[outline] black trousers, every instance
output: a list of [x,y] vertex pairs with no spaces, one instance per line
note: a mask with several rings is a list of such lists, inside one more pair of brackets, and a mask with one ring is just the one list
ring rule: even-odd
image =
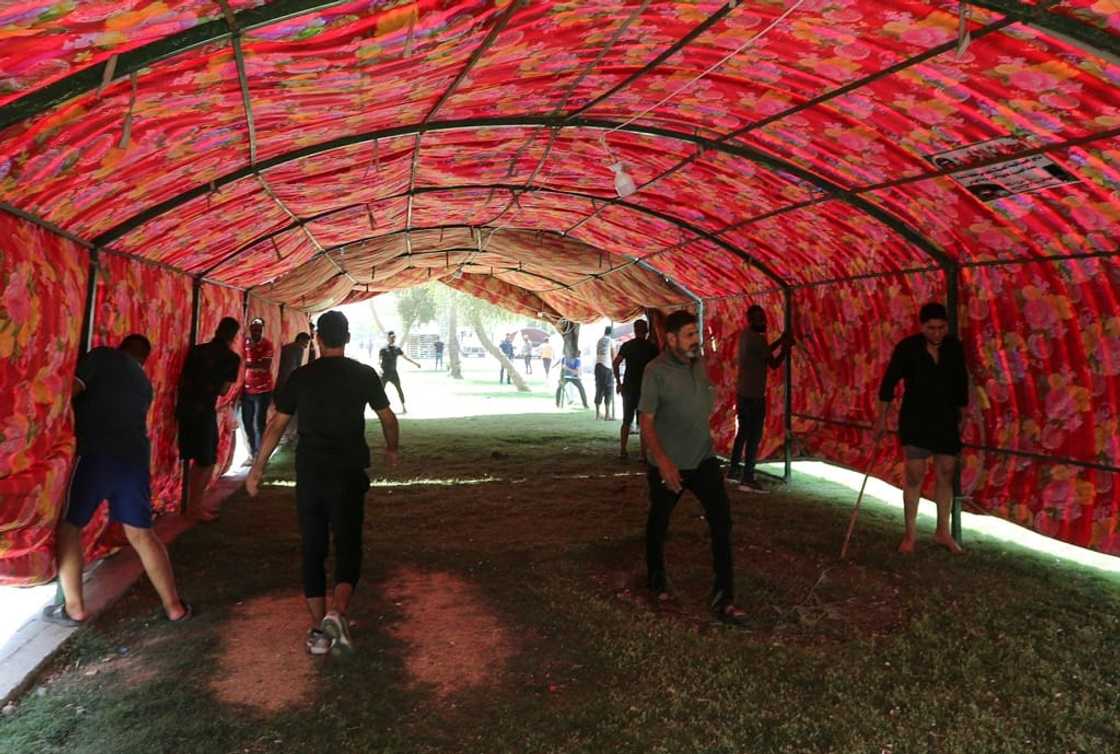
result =
[[405,399],[398,372],[385,372],[382,376],[382,380],[383,384],[393,384],[398,394],[402,407],[405,403]]
[[545,373],[546,379],[549,375],[551,363],[552,360],[548,358],[542,358],[542,364]]
[[597,406],[605,402],[609,407],[613,402],[614,387],[613,376],[611,369],[601,364],[595,364],[594,371],[595,385],[596,389],[594,402]]
[[258,394],[243,393],[241,399],[241,414],[243,426],[248,440],[251,455],[255,456],[259,450],[267,422],[268,408],[271,403],[272,393],[266,392]]
[[556,406],[560,409],[562,402],[563,394],[565,385],[571,383],[578,389],[582,402],[583,408],[589,408],[585,389],[580,379],[571,377],[561,377],[556,394]]
[[443,356],[442,352],[437,352],[435,356],[435,361],[434,368],[439,369],[443,366]]
[[326,592],[325,562],[328,555],[330,536],[333,532],[335,556],[335,584],[343,583],[355,586],[359,578],[362,559],[362,535],[365,495],[369,487],[369,481],[364,469],[333,469],[298,467],[296,491],[298,516],[302,539],[302,573],[304,593],[307,598],[324,597]]
[[758,450],[764,429],[766,407],[765,399],[757,399],[737,396],[737,412],[738,430],[733,444],[730,462],[733,467],[737,465],[745,449],[744,467],[742,477],[743,481],[754,481]]
[[[732,526],[729,502],[718,459],[711,457],[702,462],[698,468],[681,472],[683,487],[693,493],[701,503],[709,526],[714,572],[714,592],[724,599],[734,599],[734,582],[731,531]],[[646,531],[646,556],[649,587],[655,591],[662,591],[668,587],[664,559],[664,543],[672,513],[682,493],[674,493],[664,485],[658,467],[651,465],[647,474],[650,502]]]
[[511,372],[506,370],[505,365],[500,366],[499,380],[499,384],[512,384]]

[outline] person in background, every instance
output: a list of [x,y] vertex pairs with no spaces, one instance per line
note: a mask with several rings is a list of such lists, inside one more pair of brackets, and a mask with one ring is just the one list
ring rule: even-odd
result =
[[612,366],[615,356],[615,350],[612,338],[613,329],[610,325],[604,328],[604,335],[596,342],[596,360],[594,370],[596,419],[600,418],[600,405],[603,405],[602,420],[614,420],[613,402],[614,388]]
[[[299,332],[292,342],[281,347],[280,358],[275,391],[278,394],[292,373],[301,365],[311,339],[307,332]],[[286,442],[296,436],[297,420],[293,418],[289,423],[283,438]]]
[[532,374],[532,344],[527,334],[523,339],[521,356],[522,356],[526,372],[526,374]]
[[407,414],[404,395],[397,369],[397,359],[402,358],[419,369],[420,364],[408,357],[401,348],[397,346],[395,332],[387,332],[388,344],[379,351],[379,362],[382,370],[381,377],[382,382],[386,384],[391,383],[396,388],[401,404],[401,415]]
[[[399,426],[375,369],[345,356],[350,336],[347,318],[339,311],[329,311],[318,319],[320,359],[296,370],[276,397],[276,409],[263,437],[262,450],[245,480],[248,495],[256,497],[270,456],[292,416],[299,416],[299,439],[296,450],[296,504],[302,544],[302,584],[312,624],[304,642],[309,655],[324,655],[333,648],[352,650],[349,607],[362,568],[365,500],[369,485],[370,451],[365,438],[365,407],[370,406],[378,416],[385,441],[385,464],[391,468],[398,465]],[[326,562],[333,533],[335,572],[332,609],[327,612]]]
[[577,356],[563,357],[560,364],[560,379],[556,394],[556,408],[562,407],[563,396],[566,385],[573,384],[577,389],[580,395],[584,409],[589,408],[586,393],[581,378],[581,359]]
[[219,436],[216,406],[217,400],[228,392],[238,379],[241,358],[231,349],[240,327],[236,319],[225,317],[220,321],[213,338],[210,342],[193,346],[188,353],[179,380],[175,413],[178,424],[178,444],[182,460],[187,463],[188,494],[187,513],[205,522],[217,520],[217,510],[204,508],[206,489],[212,477],[217,460]]
[[141,334],[130,334],[116,348],[96,347],[80,360],[73,384],[74,406],[78,453],[67,492],[66,508],[58,526],[56,545],[63,602],[46,607],[42,617],[52,623],[74,627],[90,618],[84,602],[83,581],[82,531],[103,501],[108,501],[110,520],[120,524],[158,594],[168,619],[179,623],[191,617],[191,606],[179,597],[167,549],[152,529],[152,512],[150,490],[150,446],[147,430],[147,416],[154,390],[142,367],[151,353],[151,343]]
[[554,352],[550,341],[546,340],[541,346],[539,353],[546,380],[547,380],[550,375],[550,369],[554,356]]
[[437,371],[443,367],[443,358],[445,346],[444,342],[438,337],[434,344],[435,360],[434,367]]
[[[507,334],[498,347],[501,352],[511,364],[514,357],[514,347],[512,339],[512,334]],[[499,384],[512,384],[512,376],[503,362],[500,367]]]
[[259,450],[261,437],[267,422],[268,409],[272,400],[273,380],[272,371],[274,352],[274,346],[271,341],[263,337],[264,320],[258,316],[251,321],[249,330],[250,334],[244,343],[245,365],[245,377],[241,401],[241,413],[243,426],[249,445],[250,457],[245,460],[245,465],[251,465]]
[[[641,385],[646,365],[658,355],[659,349],[649,338],[649,327],[646,321],[641,319],[634,322],[634,338],[623,344],[613,359],[612,367],[618,391],[622,398],[623,408],[622,426],[620,432],[620,460],[628,459],[628,440],[641,396]],[[646,454],[644,438],[639,431],[642,459]],[[620,375],[620,365],[625,365],[625,372]]]

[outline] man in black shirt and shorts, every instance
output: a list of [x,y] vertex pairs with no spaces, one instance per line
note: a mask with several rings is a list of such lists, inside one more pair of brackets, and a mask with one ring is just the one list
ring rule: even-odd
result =
[[388,339],[388,345],[379,350],[379,361],[381,368],[381,378],[384,384],[394,384],[401,403],[401,414],[406,414],[405,400],[399,375],[397,371],[397,360],[400,356],[416,367],[420,367],[419,363],[409,358],[396,344],[395,332],[391,331],[387,333]]
[[[245,482],[249,495],[256,497],[267,461],[292,416],[299,416],[296,456],[296,500],[302,539],[303,587],[312,621],[306,640],[307,651],[314,655],[326,654],[334,646],[349,650],[351,643],[347,613],[352,594],[360,575],[365,496],[369,486],[370,453],[365,438],[365,406],[371,407],[379,417],[386,444],[386,464],[392,468],[398,463],[399,426],[375,370],[345,356],[345,347],[350,338],[347,318],[339,311],[326,312],[318,320],[319,359],[296,370],[275,398],[275,412],[265,431],[260,452]],[[325,563],[332,531],[335,545],[335,574],[332,611],[327,612]]]
[[180,457],[188,463],[192,462],[188,477],[188,499],[187,512],[203,521],[217,520],[217,511],[203,509],[204,496],[216,463],[219,438],[216,403],[238,379],[241,359],[231,348],[239,330],[239,324],[234,318],[226,317],[220,321],[214,337],[210,342],[193,346],[188,353],[179,381],[176,408]]
[[[648,339],[649,331],[648,323],[641,319],[633,322],[634,338],[624,343],[613,358],[612,367],[617,389],[622,398],[623,408],[622,426],[620,432],[620,459],[626,460],[628,456],[628,440],[641,394],[641,387],[645,366],[659,354],[659,348]],[[639,432],[641,447],[641,457],[645,458],[645,437]],[[625,374],[620,376],[620,366],[625,363]]]
[[905,535],[898,549],[903,554],[913,553],[916,535],[916,521],[921,490],[929,459],[933,458],[936,483],[934,499],[937,505],[937,526],[933,541],[956,553],[963,552],[951,535],[950,519],[954,488],[954,479],[962,444],[960,436],[961,412],[968,402],[968,377],[963,346],[957,338],[948,334],[948,317],[946,307],[933,301],[920,309],[921,333],[905,338],[895,348],[879,389],[881,409],[876,426],[876,447],[886,429],[886,420],[897,383],[903,380],[905,388],[899,415],[899,435],[905,458],[904,504],[905,516]]

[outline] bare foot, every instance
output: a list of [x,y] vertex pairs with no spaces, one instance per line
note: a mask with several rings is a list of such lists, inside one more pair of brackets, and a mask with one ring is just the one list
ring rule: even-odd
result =
[[964,550],[960,546],[952,537],[951,535],[945,534],[934,534],[933,541],[937,544],[944,547],[954,554],[957,555],[963,554]]
[[905,536],[898,547],[898,553],[905,555],[909,555],[913,554],[915,545],[915,539],[911,536]]

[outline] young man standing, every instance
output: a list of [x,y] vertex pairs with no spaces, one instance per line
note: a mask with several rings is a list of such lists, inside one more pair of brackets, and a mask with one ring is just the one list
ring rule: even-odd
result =
[[434,369],[438,370],[442,368],[443,364],[443,357],[445,346],[444,342],[437,335],[437,339],[434,344],[434,352],[435,358]]
[[540,351],[540,357],[546,380],[549,378],[551,365],[554,357],[554,352],[550,341],[546,340],[541,346]]
[[[659,351],[656,345],[648,339],[649,332],[648,323],[644,320],[638,320],[633,323],[635,337],[621,346],[614,358],[612,365],[615,381],[618,386],[618,393],[622,396],[623,410],[622,426],[620,432],[620,459],[626,460],[628,456],[628,440],[641,396],[641,385],[646,365],[658,355]],[[645,447],[644,436],[639,432],[641,447],[641,457],[645,457]],[[625,374],[620,376],[620,367],[625,363]]]
[[250,465],[259,451],[261,438],[267,422],[268,408],[272,401],[273,382],[272,373],[272,364],[274,353],[274,346],[268,339],[263,337],[264,320],[258,316],[250,322],[250,336],[244,341],[245,367],[245,377],[241,401],[242,423],[249,443],[250,457],[245,461],[245,465]]
[[65,602],[47,607],[43,618],[57,624],[75,626],[89,618],[84,601],[82,578],[83,563],[81,533],[103,500],[108,500],[110,520],[121,524],[159,596],[168,619],[178,622],[190,618],[191,608],[178,595],[167,550],[152,528],[150,489],[150,445],[145,422],[154,391],[142,367],[152,350],[149,340],[140,334],[128,335],[117,349],[101,347],[92,350],[79,362],[73,386],[78,455],[68,491],[66,509],[57,529],[59,580]]
[[[365,496],[369,486],[370,452],[365,439],[365,406],[377,412],[386,444],[386,465],[394,468],[398,462],[399,428],[376,371],[344,355],[350,338],[347,318],[339,311],[329,311],[318,318],[319,359],[295,371],[276,397],[276,410],[266,429],[261,451],[246,480],[248,495],[256,497],[267,461],[292,416],[299,416],[299,439],[296,452],[296,502],[302,538],[303,588],[312,622],[305,641],[309,654],[324,655],[335,645],[347,650],[351,647],[348,608],[360,575]],[[335,545],[335,574],[332,611],[327,612],[325,564],[332,532]]]
[[916,537],[916,521],[921,490],[929,459],[933,459],[936,481],[937,527],[933,540],[956,554],[963,551],[951,535],[950,522],[956,468],[962,445],[960,435],[963,408],[968,405],[968,375],[963,346],[957,338],[948,334],[948,312],[941,303],[931,302],[922,306],[919,315],[921,333],[903,339],[894,349],[879,390],[880,412],[876,426],[876,446],[886,430],[886,421],[897,383],[902,380],[905,386],[899,417],[899,436],[905,460],[904,500],[905,532],[898,549],[901,554],[913,553]]
[[596,360],[594,370],[596,419],[600,418],[600,404],[603,408],[602,420],[614,420],[613,405],[614,387],[612,373],[612,366],[615,356],[615,351],[612,337],[613,329],[610,325],[604,329],[604,335],[596,342]]
[[561,409],[565,386],[570,383],[577,387],[584,409],[589,408],[585,389],[582,383],[581,374],[581,360],[578,355],[570,357],[562,357],[560,364],[560,378],[556,395],[556,407]]
[[[282,346],[280,354],[280,362],[276,381],[275,392],[279,393],[292,373],[301,366],[306,352],[311,339],[309,334],[305,332],[299,332],[292,342]],[[284,435],[285,441],[294,436],[297,428],[297,423],[294,418],[289,424]]]
[[216,409],[216,401],[229,390],[237,380],[241,359],[231,348],[241,325],[234,319],[227,316],[221,320],[211,342],[193,346],[188,353],[179,381],[176,408],[180,457],[191,465],[188,474],[188,513],[204,521],[217,520],[217,510],[203,510],[204,496],[216,463],[219,436]]
[[790,345],[790,336],[787,332],[771,343],[766,340],[767,322],[765,312],[760,305],[750,305],[747,314],[747,326],[741,333],[738,343],[738,371],[736,403],[738,428],[732,449],[730,477],[739,476],[739,460],[745,447],[745,456],[738,490],[762,494],[769,491],[754,478],[758,450],[763,432],[766,412],[766,391],[768,370],[778,368],[788,356]]
[[526,375],[532,374],[532,344],[528,337],[529,336],[523,336],[523,340],[521,354],[523,361]]
[[[514,348],[512,340],[512,334],[507,334],[503,340],[499,345],[499,350],[511,364],[514,357]],[[500,366],[499,384],[512,384],[512,375],[503,362]]]
[[709,527],[715,578],[710,605],[718,620],[733,625],[742,624],[745,613],[735,606],[730,506],[718,459],[714,455],[709,419],[714,405],[714,388],[708,378],[699,350],[700,337],[695,316],[687,311],[676,311],[665,319],[666,349],[645,368],[639,405],[641,430],[646,442],[650,504],[646,530],[646,556],[649,587],[661,602],[669,598],[664,558],[664,544],[672,511],[686,488],[692,491],[703,507]]
[[388,345],[379,350],[379,361],[381,368],[381,378],[384,384],[393,384],[398,394],[401,404],[401,414],[407,414],[404,395],[397,369],[397,359],[401,358],[419,368],[420,364],[407,356],[402,349],[397,346],[395,332],[391,331],[387,333]]

